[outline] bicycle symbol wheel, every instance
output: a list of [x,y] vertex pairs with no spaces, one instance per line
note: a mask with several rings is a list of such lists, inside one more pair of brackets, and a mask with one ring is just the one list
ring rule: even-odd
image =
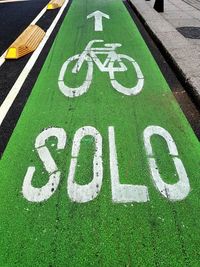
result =
[[91,84],[93,75],[93,63],[90,57],[88,56],[85,57],[85,61],[87,62],[88,66],[87,71],[86,78],[82,85],[78,87],[74,88],[70,87],[66,85],[64,80],[65,74],[67,71],[69,63],[70,63],[73,61],[78,61],[81,55],[79,54],[69,58],[63,65],[60,72],[59,79],[58,83],[60,91],[66,96],[72,98],[80,96],[87,92]]
[[136,73],[137,81],[136,85],[131,88],[128,88],[120,84],[115,78],[115,72],[117,72],[114,69],[115,60],[114,62],[110,62],[109,70],[109,74],[111,82],[112,85],[114,89],[123,94],[128,96],[135,95],[139,94],[143,88],[144,84],[144,78],[141,70],[138,64],[135,60],[128,56],[122,54],[118,54],[118,60],[120,59],[121,63],[123,58],[131,62],[134,68]]

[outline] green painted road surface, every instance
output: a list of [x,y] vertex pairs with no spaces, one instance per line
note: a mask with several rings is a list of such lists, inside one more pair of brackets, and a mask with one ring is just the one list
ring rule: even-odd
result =
[[[155,61],[121,0],[74,0],[66,16],[8,145],[0,163],[0,267],[44,266],[199,266],[200,258],[200,200],[200,150],[199,143],[172,94]],[[95,29],[95,17],[87,18],[87,16],[97,10],[106,14],[107,18],[96,17]]]

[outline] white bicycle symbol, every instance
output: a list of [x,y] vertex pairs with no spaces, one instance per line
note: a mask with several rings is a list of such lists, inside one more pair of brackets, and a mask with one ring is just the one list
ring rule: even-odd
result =
[[[104,48],[92,48],[93,43],[101,43],[105,41],[101,40],[93,40],[88,43],[85,49],[82,53],[69,58],[63,65],[60,72],[59,79],[58,83],[60,91],[66,96],[71,98],[80,96],[87,92],[91,84],[93,77],[93,64],[95,63],[101,72],[108,72],[110,77],[111,83],[114,89],[123,94],[128,96],[132,95],[136,95],[140,93],[143,87],[144,83],[144,78],[141,70],[138,64],[135,60],[130,57],[126,55],[116,53],[116,48],[123,46],[118,43],[108,44],[104,44]],[[77,62],[72,70],[72,73],[78,73],[82,66],[85,61],[87,62],[88,66],[86,78],[84,82],[81,86],[76,88],[72,88],[66,85],[64,79],[66,71],[67,73],[68,65],[73,61],[77,61]],[[124,72],[128,70],[124,63],[122,62],[123,58],[131,62],[135,70],[137,78],[137,83],[133,88],[128,88],[120,84],[115,78],[115,72]],[[108,55],[104,63],[102,63],[98,57],[98,55]],[[119,67],[114,67],[114,63],[118,62]]]

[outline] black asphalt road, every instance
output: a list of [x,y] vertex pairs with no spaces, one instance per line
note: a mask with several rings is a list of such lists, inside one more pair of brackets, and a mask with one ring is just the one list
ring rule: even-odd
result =
[[[5,28],[0,27],[1,52],[4,52],[8,47],[20,34],[33,20],[36,17],[49,1],[43,0],[28,0],[30,1],[12,3],[0,4],[0,23],[4,22]],[[15,127],[21,113],[30,94],[48,53],[71,3],[71,0],[70,0],[68,5],[47,42],[33,68],[28,76],[19,93],[3,122],[0,126],[0,159],[4,150]],[[21,72],[31,56],[31,53],[17,60],[7,60],[0,68],[0,105],[2,104]],[[48,29],[59,11],[59,9],[47,11],[37,23],[45,32]],[[3,9],[7,15],[5,15],[5,22],[2,15]],[[11,21],[14,26],[11,28]]]
[[48,0],[28,0],[30,1],[25,1],[6,3],[0,3],[0,56],[9,46],[19,35],[33,20],[45,6],[50,1]]

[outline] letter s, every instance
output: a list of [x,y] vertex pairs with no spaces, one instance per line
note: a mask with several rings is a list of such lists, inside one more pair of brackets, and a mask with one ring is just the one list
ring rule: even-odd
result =
[[66,134],[63,128],[56,128],[52,127],[47,129],[40,133],[36,139],[35,143],[35,147],[40,158],[45,168],[49,175],[49,180],[45,185],[40,188],[33,187],[31,183],[36,169],[34,166],[28,168],[23,182],[22,191],[23,195],[28,201],[33,202],[41,202],[46,200],[50,198],[58,187],[60,179],[60,172],[57,167],[57,166],[48,149],[45,145],[46,140],[51,137],[56,137],[58,141],[57,144],[57,149],[64,149],[66,144]]

